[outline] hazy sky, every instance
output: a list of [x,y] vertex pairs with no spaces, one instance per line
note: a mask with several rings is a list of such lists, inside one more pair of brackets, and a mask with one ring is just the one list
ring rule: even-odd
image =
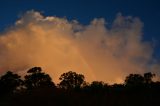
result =
[[148,71],[153,71],[159,73],[160,43],[159,45],[160,37],[160,32],[159,28],[160,22],[160,4],[158,0],[76,0],[13,0],[15,1],[7,0],[0,0],[0,32],[1,30],[0,39],[0,66],[1,72],[8,70],[14,70],[20,72],[35,65],[40,65],[56,80],[61,73],[71,70],[73,70],[86,75],[88,80],[102,80],[110,82],[121,82],[126,75],[130,73],[142,73]]

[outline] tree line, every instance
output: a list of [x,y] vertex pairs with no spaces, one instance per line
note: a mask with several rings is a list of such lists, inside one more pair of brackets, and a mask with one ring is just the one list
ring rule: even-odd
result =
[[27,71],[27,73],[23,78],[19,75],[10,71],[6,72],[5,74],[0,77],[0,106],[39,106],[52,106],[50,105],[59,106],[119,106],[144,106],[144,105],[148,106],[152,106],[156,104],[160,104],[159,100],[160,96],[160,81],[153,81],[153,79],[156,75],[150,72],[142,74],[131,74],[127,75],[123,84],[114,84],[110,85],[102,81],[94,81],[90,83],[85,81],[85,76],[72,71],[67,72],[62,74],[59,78],[60,82],[56,84],[52,81],[51,77],[42,70],[41,67],[33,67]]

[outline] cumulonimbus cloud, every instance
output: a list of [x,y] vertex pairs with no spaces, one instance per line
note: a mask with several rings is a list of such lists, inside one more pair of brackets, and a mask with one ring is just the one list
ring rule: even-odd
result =
[[112,25],[108,28],[106,23],[104,19],[95,19],[88,25],[82,25],[76,20],[70,21],[66,20],[68,19],[51,16],[44,16],[38,12],[32,10],[25,13],[20,19],[16,21],[15,25],[13,26],[5,32],[0,34],[0,66],[1,74],[7,70],[13,70],[17,72],[23,73],[23,71],[34,66],[41,66],[47,73],[51,75],[54,81],[57,82],[60,75],[64,72],[71,70],[81,73],[85,75],[87,81],[100,80],[111,83],[116,82],[122,82],[126,75],[132,73],[143,73],[146,71],[150,71],[151,67],[150,63],[153,59],[152,55],[154,51],[149,42],[142,41],[143,36],[142,31],[143,24],[138,18],[134,18],[130,16],[125,17],[120,14],[118,14]]

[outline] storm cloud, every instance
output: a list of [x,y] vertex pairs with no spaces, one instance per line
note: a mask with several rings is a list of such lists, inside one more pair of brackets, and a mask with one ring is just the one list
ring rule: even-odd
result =
[[153,48],[150,42],[143,41],[143,31],[142,33],[143,23],[139,19],[129,16],[125,17],[118,13],[111,26],[106,24],[108,23],[102,18],[100,19],[93,19],[89,25],[84,25],[75,20],[70,21],[65,18],[56,17],[52,16],[44,16],[39,12],[31,10],[22,15],[20,19],[17,20],[13,26],[4,32],[0,34],[0,68],[1,74],[8,70],[12,70],[19,73],[24,73],[28,69],[34,66],[38,66],[42,67],[44,71],[52,76],[54,82],[58,82],[59,75],[70,70],[86,75],[85,76],[87,81],[100,80],[111,83],[117,82],[121,82],[124,80],[125,76],[131,73],[143,73],[147,71],[152,71],[152,65],[156,65],[151,63],[153,60]]

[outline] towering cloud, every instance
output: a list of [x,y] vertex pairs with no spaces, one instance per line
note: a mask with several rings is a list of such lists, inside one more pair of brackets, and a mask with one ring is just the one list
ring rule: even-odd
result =
[[102,80],[110,83],[117,82],[121,82],[125,76],[131,73],[142,73],[146,71],[150,71],[150,63],[153,59],[152,54],[153,50],[151,47],[150,43],[142,41],[142,29],[143,25],[141,21],[137,18],[130,17],[125,17],[120,14],[118,14],[111,27],[107,25],[104,19],[95,19],[88,25],[82,25],[75,20],[69,21],[64,18],[49,16],[46,17],[38,12],[34,11],[28,11],[17,21],[13,27],[9,29],[5,32],[1,33],[0,38],[0,68],[1,74],[7,70],[13,70],[17,72],[22,73],[28,69],[34,66],[40,66],[48,73],[52,76],[54,81],[57,82],[60,75],[64,72],[71,70],[81,73],[85,75],[88,81],[97,80]]

